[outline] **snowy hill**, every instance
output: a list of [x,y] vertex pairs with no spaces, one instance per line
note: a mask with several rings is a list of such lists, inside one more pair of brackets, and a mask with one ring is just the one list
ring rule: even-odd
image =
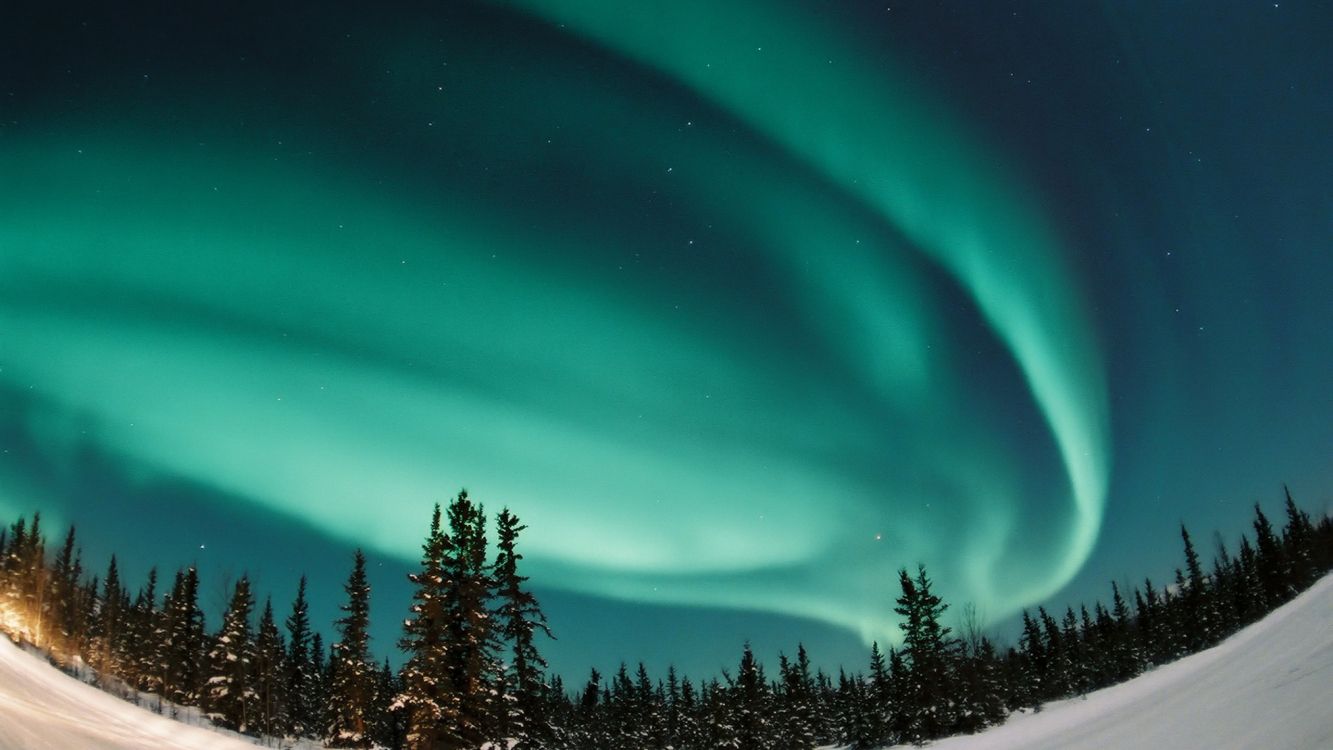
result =
[[49,665],[39,657],[21,650],[5,637],[0,636],[0,750],[253,750],[257,746],[241,736],[171,719],[122,700],[68,676]]
[[[1333,576],[1327,577],[1300,597],[1216,647],[1158,669],[1132,681],[1093,693],[1086,698],[1049,704],[1041,713],[1014,716],[1004,725],[979,735],[948,739],[930,746],[942,750],[1102,750],[1124,748],[1316,750],[1333,749]],[[160,750],[245,750],[256,746],[242,737],[176,721],[122,701],[69,677],[0,636],[0,750]]]
[[1333,578],[1331,574],[1293,601],[1215,647],[1164,666],[1131,681],[1092,693],[1085,698],[1050,703],[1039,713],[1012,716],[1005,724],[977,735],[950,738],[930,745],[934,750],[1105,750],[1149,748],[1180,750],[1333,750]]

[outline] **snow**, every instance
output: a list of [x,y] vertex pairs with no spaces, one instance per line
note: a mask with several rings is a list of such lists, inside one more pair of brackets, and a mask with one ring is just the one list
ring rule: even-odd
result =
[[1175,750],[1330,750],[1333,746],[1333,574],[1265,618],[1213,648],[1159,668],[1136,679],[1089,694],[1086,698],[1049,703],[1039,712],[1012,716],[1006,724],[977,735],[950,738],[929,745],[934,750],[1102,750],[1110,748],[1171,748]]
[[[212,728],[200,717],[198,709],[181,709],[188,723],[164,716],[121,699],[71,677],[51,666],[41,657],[22,650],[5,637],[0,635],[0,750],[221,750],[255,750],[256,742],[237,734]],[[317,744],[303,743],[297,747],[315,748]]]

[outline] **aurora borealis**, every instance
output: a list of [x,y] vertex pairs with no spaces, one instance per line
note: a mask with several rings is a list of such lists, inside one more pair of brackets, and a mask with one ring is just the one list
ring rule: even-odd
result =
[[430,507],[464,486],[492,511],[509,504],[527,523],[526,564],[553,617],[556,664],[730,654],[748,636],[775,650],[805,638],[833,664],[872,639],[893,639],[891,582],[898,567],[924,561],[950,601],[971,601],[995,623],[1051,596],[1089,596],[1109,578],[1170,564],[1175,522],[1230,531],[1284,480],[1310,505],[1333,488],[1333,324],[1328,65],[1316,6],[1233,8],[1199,28],[1204,9],[1056,9],[1033,3],[986,10],[683,0],[649,5],[521,0],[406,4],[381,13],[323,4],[5,10],[0,81],[0,511],[82,523],[89,551],[120,550],[132,564],[251,566],[280,600],[308,567],[332,603],[351,546],[365,544],[379,562],[377,647],[393,642],[402,573],[416,556]]

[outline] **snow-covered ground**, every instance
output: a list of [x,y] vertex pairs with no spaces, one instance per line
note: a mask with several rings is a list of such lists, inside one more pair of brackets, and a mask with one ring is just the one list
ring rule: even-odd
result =
[[1332,574],[1288,604],[1214,648],[1157,669],[1134,680],[1089,694],[1086,698],[1050,703],[1039,713],[1012,716],[1004,725],[977,735],[951,738],[929,745],[934,750],[1110,750],[1148,748],[1184,750],[1333,750],[1333,578]]
[[[52,667],[40,657],[22,650],[0,635],[0,750],[256,750],[254,742],[235,734],[179,721],[132,704],[79,681]],[[197,710],[190,710],[188,719],[200,723]]]
[[[1333,576],[1329,576],[1294,601],[1215,648],[1158,669],[1135,680],[1090,694],[1087,698],[1048,704],[1041,713],[1013,716],[1005,725],[977,735],[947,739],[931,746],[940,750],[1102,750],[1126,748],[1171,748],[1175,750],[1330,750],[1333,746]],[[256,745],[238,736],[176,721],[126,702],[71,678],[0,636],[0,750],[252,750]]]

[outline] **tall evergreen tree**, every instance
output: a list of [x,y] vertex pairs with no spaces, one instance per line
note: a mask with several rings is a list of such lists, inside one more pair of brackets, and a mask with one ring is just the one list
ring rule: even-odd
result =
[[98,673],[100,682],[106,685],[113,675],[119,674],[123,666],[121,650],[124,640],[122,629],[125,625],[125,595],[120,582],[116,557],[112,555],[103,584],[102,594],[97,604],[92,627],[93,633],[93,645],[91,664]]
[[160,658],[160,646],[162,639],[161,615],[156,605],[157,568],[151,568],[146,583],[140,590],[130,611],[125,668],[121,676],[136,689],[155,693],[160,690],[160,672],[157,668]]
[[876,744],[890,744],[891,733],[891,721],[890,710],[893,699],[892,682],[891,674],[877,642],[872,642],[869,670],[869,684],[865,686],[864,695],[866,704],[863,719],[866,724],[866,733]]
[[312,633],[310,650],[311,656],[310,701],[313,711],[311,718],[312,722],[312,734],[319,734],[321,729],[329,724],[328,705],[328,697],[331,672],[328,655],[328,649],[325,648],[322,635],[317,631]]
[[302,574],[290,613],[285,622],[288,639],[284,692],[287,698],[284,704],[284,732],[293,736],[308,736],[315,731],[316,704],[314,698],[315,666],[306,594],[307,578]]
[[354,556],[354,567],[344,588],[348,598],[341,610],[346,614],[335,623],[341,637],[333,646],[328,700],[329,712],[325,736],[330,744],[345,747],[368,747],[372,744],[368,715],[374,695],[376,670],[369,656],[369,601],[370,589],[365,572],[365,556],[358,548]]
[[900,624],[904,636],[903,655],[907,665],[909,680],[905,694],[899,697],[898,708],[903,717],[903,740],[918,742],[939,737],[952,729],[956,718],[957,687],[954,665],[955,647],[948,638],[951,629],[941,623],[940,617],[948,605],[930,591],[931,583],[923,566],[918,566],[918,576],[913,580],[904,568],[900,570],[900,584],[902,591],[894,611],[904,618]]
[[400,674],[401,691],[393,706],[404,716],[407,747],[417,750],[464,746],[453,729],[459,720],[460,700],[448,673],[449,639],[447,611],[451,581],[445,568],[445,557],[448,544],[441,523],[441,507],[436,503],[423,550],[421,570],[408,576],[415,587],[409,617],[404,623],[405,634],[399,645],[409,655]]
[[237,582],[220,628],[208,653],[208,672],[204,704],[209,718],[219,726],[244,733],[253,732],[258,700],[253,681],[254,645],[252,641],[250,622],[254,606],[254,601],[248,577],[242,576]]
[[1181,611],[1183,615],[1182,632],[1185,647],[1190,652],[1197,651],[1216,641],[1217,631],[1213,609],[1212,593],[1208,590],[1199,560],[1186,527],[1182,524],[1180,528],[1186,562],[1187,577],[1184,582],[1184,587],[1180,594]]
[[445,654],[446,674],[457,697],[457,722],[454,728],[462,747],[476,747],[488,738],[494,707],[491,698],[491,691],[499,671],[499,663],[495,656],[496,638],[489,603],[492,585],[488,567],[484,508],[472,501],[464,489],[446,509],[450,532],[445,536],[443,567],[445,578],[445,630],[449,647]]
[[198,604],[198,576],[196,568],[192,566],[177,573],[170,598],[170,605],[167,609],[166,640],[162,647],[163,691],[169,700],[182,705],[194,705],[200,702],[204,667],[205,621],[203,613]]
[[509,668],[502,678],[502,692],[508,699],[496,716],[500,739],[514,740],[515,750],[541,746],[550,735],[544,714],[544,672],[547,665],[536,646],[535,639],[539,633],[552,638],[544,615],[535,596],[524,586],[528,578],[518,573],[518,564],[523,556],[515,550],[518,536],[526,527],[505,507],[497,517],[497,556],[494,566],[495,595],[499,603],[496,614],[500,636],[509,648]]
[[52,606],[52,621],[49,629],[52,652],[59,661],[67,662],[77,653],[79,644],[78,589],[81,568],[76,550],[75,527],[71,525],[68,531],[63,545],[55,560],[50,578],[50,591],[49,596]]
[[[780,688],[776,696],[776,718],[779,747],[785,750],[810,750],[819,744],[816,725],[815,686],[811,673],[808,655],[803,645],[798,645],[798,655],[795,662],[789,662],[785,655],[780,657]],[[878,690],[885,697],[880,705],[887,705],[887,670],[883,669],[881,657],[881,667],[884,683]],[[880,729],[885,729],[886,715]]]
[[393,702],[399,691],[396,678],[386,658],[377,676],[371,708],[369,715],[371,729],[370,734],[375,746],[395,750],[403,746],[403,735],[399,712],[392,710]]
[[266,599],[255,640],[254,687],[257,698],[255,721],[257,730],[264,736],[281,736],[284,731],[285,705],[287,701],[286,684],[287,671],[284,644],[274,618],[271,599]]
[[1315,580],[1316,574],[1314,542],[1315,529],[1308,515],[1296,506],[1292,498],[1289,488],[1284,485],[1286,522],[1282,539],[1282,547],[1287,566],[1289,588],[1294,591],[1303,590]]
[[1018,653],[1018,675],[1015,681],[1016,692],[1014,705],[1024,707],[1039,707],[1049,693],[1048,683],[1049,661],[1047,650],[1038,621],[1025,609],[1022,614],[1023,625],[1020,637],[1020,649]]
[[1261,611],[1271,610],[1287,600],[1292,593],[1289,581],[1288,564],[1281,545],[1272,528],[1271,524],[1256,502],[1253,525],[1256,535],[1257,556],[1256,561],[1256,571],[1263,603]]
[[746,643],[739,666],[737,677],[731,687],[733,718],[737,750],[766,750],[771,742],[771,729],[767,721],[770,698],[762,667],[755,658],[749,644]]
[[958,730],[971,733],[1002,722],[1007,714],[1006,706],[1007,698],[998,657],[990,640],[982,635],[975,649],[970,649],[961,658],[959,664],[959,678],[961,710],[958,719]]
[[1127,605],[1121,594],[1118,584],[1112,581],[1113,594],[1111,615],[1113,619],[1113,627],[1110,638],[1110,647],[1112,652],[1113,678],[1116,682],[1130,679],[1141,671],[1142,659],[1133,637],[1131,616]]

